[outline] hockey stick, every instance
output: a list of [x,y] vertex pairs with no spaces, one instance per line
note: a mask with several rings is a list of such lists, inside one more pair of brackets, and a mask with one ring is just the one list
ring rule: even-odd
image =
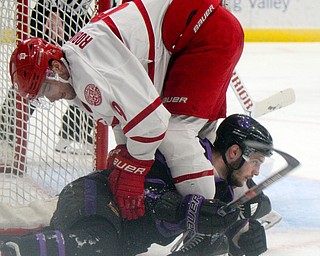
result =
[[282,108],[291,104],[295,102],[295,94],[292,88],[289,88],[279,92],[261,101],[257,102],[253,100],[244,84],[235,69],[234,71],[229,85],[231,87],[242,107],[244,111],[254,118],[256,118],[273,111]]
[[[299,161],[292,156],[282,151],[275,149],[272,150],[276,152],[286,161],[287,165],[287,166],[281,169],[277,172],[259,184],[256,185],[251,188],[245,192],[246,193],[239,198],[234,200],[226,205],[222,207],[218,210],[218,214],[221,216],[225,216],[231,209],[231,211],[239,205],[241,205],[252,199],[260,193],[266,188],[286,175],[300,165]],[[250,141],[245,143],[249,146],[253,146],[255,148],[261,147],[265,148],[259,143]]]

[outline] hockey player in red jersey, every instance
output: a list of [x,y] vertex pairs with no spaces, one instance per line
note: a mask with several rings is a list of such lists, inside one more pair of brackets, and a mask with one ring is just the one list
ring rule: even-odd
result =
[[[74,104],[87,111],[97,120],[106,124],[119,128],[115,130],[117,144],[126,144],[126,150],[121,152],[122,154],[118,156],[119,161],[114,167],[115,171],[110,179],[115,182],[112,188],[124,218],[135,219],[144,215],[143,191],[144,179],[154,161],[154,155],[165,134],[170,114],[162,104],[160,97],[148,76],[136,57],[121,43],[122,48],[110,52],[102,51],[107,56],[97,55],[95,44],[92,51],[89,43],[95,36],[78,41],[73,41],[62,49],[46,42],[42,39],[36,38],[31,38],[20,43],[12,55],[10,63],[10,71],[14,88],[24,97],[36,103],[41,101],[45,97],[52,102],[62,99],[70,100]],[[112,45],[117,38],[112,38],[114,33],[110,32],[112,39],[108,40],[110,35],[106,34],[104,39]],[[100,48],[106,46],[102,40]]]
[[[135,219],[144,214],[143,193],[143,181],[153,162],[153,156],[157,146],[166,158],[177,188],[182,195],[193,193],[212,199],[215,193],[214,174],[212,164],[204,156],[198,137],[210,137],[214,132],[216,120],[226,115],[226,90],[234,68],[240,57],[243,47],[243,32],[241,26],[235,17],[220,5],[220,0],[199,1],[191,0],[187,3],[180,0],[166,1],[148,0],[136,0],[99,14],[61,48],[46,43],[37,39],[28,40],[19,45],[12,55],[10,67],[13,85],[21,95],[30,99],[38,99],[44,96],[51,101],[67,99],[87,110],[96,119],[113,126],[119,153],[112,168],[116,169],[109,178],[110,187],[121,210],[122,218]],[[161,103],[156,91],[163,97],[163,104],[173,114],[169,121],[169,114]]]
[[[246,255],[257,256],[267,250],[265,230],[256,219],[262,217],[270,211],[270,200],[262,193],[241,207],[244,218],[239,220],[239,209],[235,209],[222,216],[218,214],[218,209],[233,199],[233,186],[242,186],[253,177],[258,175],[260,166],[264,159],[272,153],[272,138],[264,127],[249,116],[241,115],[232,115],[224,120],[219,127],[214,145],[207,140],[201,140],[205,155],[212,163],[217,173],[216,178],[217,193],[214,200],[205,198],[196,194],[181,196],[176,190],[170,175],[170,171],[165,164],[165,160],[161,154],[157,154],[156,161],[147,175],[145,182],[145,194],[146,214],[139,219],[130,221],[124,220],[119,217],[119,212],[115,204],[106,177],[112,174],[110,170],[98,171],[77,180],[66,186],[59,196],[57,208],[51,220],[51,226],[34,233],[23,236],[10,236],[0,235],[0,250],[5,256],[68,255],[93,255],[132,256],[146,251],[151,244],[167,245],[183,232],[188,232],[186,239],[198,237],[189,243],[185,242],[182,248],[173,252],[172,255],[196,256],[213,256],[228,253],[235,256]],[[254,148],[246,146],[246,140],[262,143],[266,148]],[[256,205],[256,212],[251,212],[251,204]]]

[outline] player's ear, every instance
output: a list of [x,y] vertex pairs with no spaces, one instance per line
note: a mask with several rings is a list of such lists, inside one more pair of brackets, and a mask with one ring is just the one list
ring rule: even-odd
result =
[[63,62],[62,64],[59,60],[55,60],[55,59],[51,61],[50,64],[50,69],[55,72],[55,73],[60,74],[63,72]]
[[240,147],[238,146],[240,145],[234,144],[233,145],[229,147],[228,152],[229,157],[231,161],[234,160],[239,159],[237,158],[241,157],[242,153],[242,151]]

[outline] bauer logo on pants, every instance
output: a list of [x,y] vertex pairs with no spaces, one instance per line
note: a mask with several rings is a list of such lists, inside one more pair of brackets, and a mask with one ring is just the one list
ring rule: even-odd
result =
[[97,106],[101,104],[102,100],[101,93],[98,87],[93,84],[88,84],[90,85],[87,85],[84,91],[84,95],[87,102],[91,105]]

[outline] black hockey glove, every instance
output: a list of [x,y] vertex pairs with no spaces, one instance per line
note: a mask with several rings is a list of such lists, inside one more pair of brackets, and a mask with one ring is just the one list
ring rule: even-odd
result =
[[157,219],[160,220],[172,223],[178,223],[181,228],[185,230],[192,230],[193,232],[210,235],[217,233],[223,233],[226,229],[226,228],[235,223],[239,215],[239,209],[237,208],[229,212],[223,217],[217,213],[218,209],[226,204],[218,200],[213,200],[205,199],[201,196],[197,195],[190,195],[183,197],[176,192],[167,192],[158,200],[154,208],[154,212]]
[[249,256],[257,256],[261,254],[266,251],[267,251],[267,247],[265,230],[261,224],[257,221],[252,219],[244,219],[238,221],[227,230],[226,235],[229,241],[229,254],[232,256],[240,256],[244,255]]
[[[267,196],[262,192],[252,199],[240,206],[241,211],[240,213],[240,217],[243,218],[247,218],[258,219],[270,213],[272,209],[270,200],[268,196]],[[251,179],[247,181],[247,185],[249,189],[250,188],[256,185],[252,179]]]
[[261,218],[271,212],[271,203],[269,199],[269,197],[262,193],[257,196],[240,206],[241,212],[240,214],[241,218],[248,218],[257,219]]

